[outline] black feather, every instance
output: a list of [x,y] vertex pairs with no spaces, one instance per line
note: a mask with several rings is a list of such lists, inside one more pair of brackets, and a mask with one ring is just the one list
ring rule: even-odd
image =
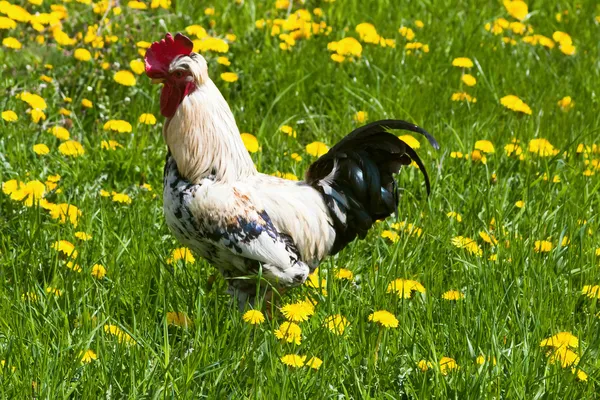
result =
[[396,211],[398,203],[398,188],[393,175],[397,173],[403,165],[408,165],[413,161],[417,164],[424,176],[428,195],[430,191],[430,184],[428,175],[422,161],[413,149],[386,129],[402,129],[424,135],[435,149],[439,149],[438,143],[428,132],[413,124],[399,120],[380,120],[356,129],[344,138],[310,166],[306,174],[306,182],[316,188],[321,193],[330,212],[336,234],[335,242],[330,254],[335,254],[357,237],[364,238],[374,221],[387,217]]

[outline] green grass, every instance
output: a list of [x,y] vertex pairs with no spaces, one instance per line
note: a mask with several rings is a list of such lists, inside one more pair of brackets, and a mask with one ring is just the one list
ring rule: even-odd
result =
[[[24,46],[18,51],[1,47],[0,111],[15,110],[20,120],[10,123],[0,119],[0,182],[44,180],[50,175],[61,174],[60,193],[48,193],[48,202],[74,204],[83,212],[76,226],[58,223],[42,207],[28,207],[0,193],[0,360],[6,360],[0,374],[0,395],[5,398],[454,398],[595,398],[599,388],[600,303],[581,294],[584,285],[600,285],[598,175],[584,177],[584,155],[575,153],[579,142],[591,146],[600,134],[599,67],[599,8],[592,2],[531,2],[528,22],[537,33],[550,37],[558,30],[570,33],[578,52],[573,56],[520,42],[509,45],[483,28],[500,16],[512,21],[500,1],[480,1],[462,5],[448,0],[417,2],[339,0],[333,4],[307,0],[306,9],[321,7],[331,35],[299,40],[289,53],[279,49],[279,39],[254,26],[257,19],[285,18],[286,11],[276,11],[273,2],[246,0],[241,4],[214,0],[215,16],[207,17],[195,1],[174,1],[171,10],[130,10],[124,1],[121,16],[108,15],[118,42],[97,50],[86,44],[58,47],[50,32],[38,33],[24,22],[12,30],[0,30],[0,38],[16,37]],[[306,286],[284,294],[282,304],[312,296],[319,301],[314,316],[300,324],[304,333],[301,346],[279,342],[272,333],[285,320],[279,312],[256,328],[246,324],[225,290],[224,280],[208,281],[216,271],[202,259],[188,265],[165,262],[179,245],[166,228],[162,213],[162,169],[166,150],[162,138],[158,88],[141,74],[133,88],[114,83],[112,75],[138,57],[135,42],[160,40],[166,30],[175,32],[198,23],[214,35],[237,34],[227,55],[233,63],[228,67],[216,64],[216,54],[207,53],[211,75],[229,102],[242,132],[254,133],[263,149],[252,156],[262,173],[289,172],[301,176],[313,159],[303,147],[317,139],[331,146],[358,125],[351,118],[357,110],[368,111],[369,121],[392,117],[413,121],[435,135],[442,147],[437,153],[421,138],[420,153],[432,179],[432,194],[427,199],[420,171],[409,167],[398,176],[403,191],[397,219],[424,229],[421,237],[401,233],[396,244],[380,236],[395,220],[377,224],[368,237],[322,263],[320,274],[327,279],[327,297]],[[363,43],[362,57],[354,62],[334,63],[327,49],[328,42],[356,34],[353,27],[362,22],[372,22],[382,36],[398,40],[395,50]],[[550,364],[541,340],[565,330],[579,337],[579,368],[588,374],[587,382],[579,382],[569,369]],[[90,6],[74,2],[65,4],[69,14],[63,28],[71,37],[101,19]],[[73,159],[57,152],[60,141],[46,131],[54,125],[66,126],[87,153]],[[25,104],[14,96],[24,91],[40,94],[48,102],[47,120],[32,124]],[[496,147],[485,164],[452,158],[451,151],[471,152],[476,140],[489,139]],[[417,279],[427,291],[403,300],[385,290],[395,278]],[[51,245],[60,238],[75,243],[82,272],[72,272]],[[316,356],[324,360],[320,370],[286,368],[279,358],[286,354]],[[398,27],[413,27],[417,41],[429,44],[430,53],[406,55]],[[450,64],[459,55],[472,58],[477,85],[471,89],[460,84],[461,69]],[[327,315],[343,313],[351,323],[344,336],[335,336],[322,325]],[[375,310],[389,310],[399,319],[399,328],[382,330],[367,318]],[[526,150],[532,138],[547,138],[560,152],[554,157],[540,157]],[[501,107],[499,99],[508,94],[518,95],[532,108],[530,116]],[[450,244],[459,235],[476,239],[482,250],[480,258]],[[133,125],[133,133],[111,133],[101,129],[108,119],[124,119]],[[126,345],[104,331],[104,324],[114,324],[130,334],[137,344]],[[186,329],[167,324],[166,313],[181,310],[194,322]],[[514,139],[520,140],[526,160],[506,156],[503,147]],[[98,61],[80,62],[71,56],[77,46],[99,53]],[[99,195],[101,189],[129,194],[132,204],[119,204]],[[436,364],[444,356],[455,359],[460,368],[444,376]],[[451,102],[451,94],[463,90],[478,98],[476,103]],[[355,283],[334,279],[336,266],[353,270]],[[153,126],[137,124],[140,113],[154,112],[160,123]],[[549,253],[534,252],[534,241],[549,239],[554,247]],[[442,299],[443,292],[459,289],[466,297],[456,303]],[[501,243],[493,248],[478,237],[481,230],[495,235]],[[556,104],[563,96],[572,96],[575,107],[564,113]],[[124,146],[116,151],[101,150],[100,141],[114,139]],[[108,274],[101,281],[89,274],[95,264],[105,265]],[[239,73],[239,81],[227,84],[218,77],[225,70]],[[34,144],[47,143],[51,154],[38,157],[31,149]],[[97,353],[97,361],[81,363],[81,352],[89,349]],[[285,123],[297,130],[296,140],[277,131]],[[22,2],[29,11],[50,11],[50,0],[38,7]],[[480,366],[474,361],[481,353],[497,359]],[[73,237],[78,230],[94,236],[85,243]],[[421,359],[435,365],[425,373],[416,368]],[[86,110],[79,104],[84,97],[93,101],[95,107]],[[62,106],[74,112],[68,120],[57,112]],[[295,151],[304,158],[298,164],[285,155]],[[46,287],[60,288],[62,296],[47,295]],[[461,213],[462,223],[446,216],[449,211]],[[43,47],[34,42],[38,34],[47,37]],[[52,84],[40,81],[42,73],[54,78]],[[139,188],[142,183],[152,184],[152,193]],[[36,301],[22,298],[26,292],[35,293]],[[523,210],[514,206],[519,199],[527,202]],[[414,28],[417,18],[425,23],[424,29]],[[554,14],[569,11],[558,23]],[[571,240],[567,246],[559,245],[565,235]],[[110,62],[109,70],[99,68],[102,61]],[[211,17],[217,24],[208,30]],[[561,183],[550,182],[558,174]]]

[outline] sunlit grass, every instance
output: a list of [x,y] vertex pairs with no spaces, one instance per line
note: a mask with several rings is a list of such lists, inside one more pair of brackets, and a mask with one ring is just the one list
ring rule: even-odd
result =
[[[146,11],[134,9],[120,1],[120,11],[78,1],[63,3],[19,2],[28,13],[68,11],[59,34],[44,23],[39,33],[33,24],[19,21],[20,11],[0,9],[0,94],[0,181],[4,183],[0,203],[0,393],[7,398],[109,397],[252,398],[595,398],[599,384],[599,319],[600,249],[598,212],[600,108],[598,96],[599,9],[591,2],[529,3],[523,33],[516,33],[522,5],[483,1],[470,4],[338,0],[289,5],[290,12],[306,8],[314,21],[325,22],[314,37],[291,39],[272,32],[275,18],[288,19],[288,8],[276,9],[274,1],[217,1],[202,7],[192,1],[148,2]],[[432,194],[427,198],[420,171],[408,166],[398,177],[402,193],[398,216],[377,224],[368,237],[323,263],[309,285],[286,293],[278,302],[302,332],[288,324],[281,311],[244,317],[224,291],[226,284],[206,262],[182,249],[165,226],[162,213],[162,169],[165,156],[158,90],[138,68],[144,44],[196,24],[188,34],[198,41],[203,32],[218,38],[205,53],[212,78],[228,100],[259,171],[301,177],[323,145],[331,146],[362,123],[388,118],[407,119],[425,128],[439,140],[442,149],[436,152],[420,137],[418,151],[432,179]],[[569,33],[570,43],[556,31]]]

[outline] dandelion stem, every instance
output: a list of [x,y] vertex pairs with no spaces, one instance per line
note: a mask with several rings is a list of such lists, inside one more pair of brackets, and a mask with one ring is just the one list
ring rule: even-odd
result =
[[381,343],[383,331],[383,327],[384,326],[380,325],[376,344],[375,349],[374,356],[374,360],[375,366],[377,365],[379,348]]

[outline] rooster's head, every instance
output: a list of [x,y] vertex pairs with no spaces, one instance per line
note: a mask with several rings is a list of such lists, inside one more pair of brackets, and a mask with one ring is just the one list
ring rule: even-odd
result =
[[199,54],[192,52],[193,44],[189,38],[179,33],[174,37],[168,32],[164,39],[159,42],[154,42],[147,51],[145,57],[145,68],[147,76],[151,78],[153,83],[164,83],[160,100],[160,109],[163,116],[171,119],[185,97],[191,93],[208,78],[207,64],[204,58]]

